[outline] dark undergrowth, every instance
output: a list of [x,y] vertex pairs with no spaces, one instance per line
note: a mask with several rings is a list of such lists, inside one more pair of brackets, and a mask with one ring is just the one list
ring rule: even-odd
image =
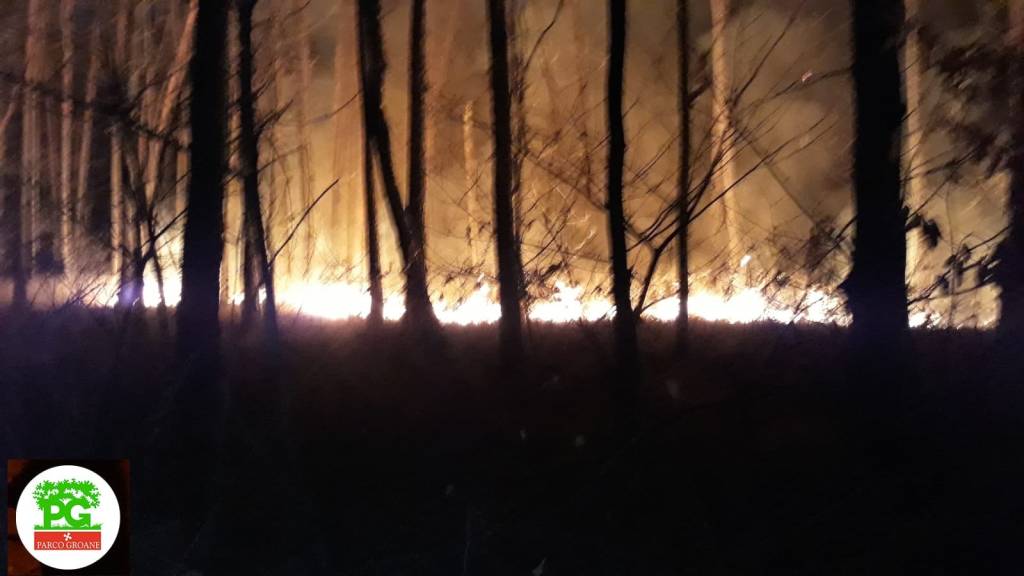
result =
[[[217,574],[539,575],[544,574],[1020,574],[1024,565],[1024,451],[1015,423],[1020,404],[1012,379],[995,375],[1006,362],[989,333],[967,331],[914,333],[914,371],[902,390],[876,398],[851,381],[845,331],[836,327],[694,324],[691,357],[685,363],[671,354],[671,327],[651,324],[642,328],[646,376],[636,382],[641,407],[634,432],[614,432],[609,331],[605,325],[531,326],[529,364],[514,376],[498,369],[494,327],[445,328],[443,343],[423,343],[394,325],[372,334],[361,324],[285,318],[280,370],[259,344],[225,327],[224,415],[220,442],[210,437],[213,463],[200,465],[160,448],[188,431],[191,422],[171,416],[177,384],[173,347],[153,318],[128,320],[113,312],[65,310],[22,317],[0,312],[0,456],[42,458],[132,458],[132,556],[136,574],[179,574],[196,565]],[[181,529],[179,518],[197,501],[178,498],[176,488],[192,480],[209,493],[199,533]],[[893,405],[881,421],[871,406]]]

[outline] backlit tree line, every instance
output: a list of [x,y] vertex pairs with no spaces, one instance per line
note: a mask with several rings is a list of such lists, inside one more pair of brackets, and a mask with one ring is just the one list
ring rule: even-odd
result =
[[[167,279],[181,271],[181,300],[176,312],[179,352],[186,358],[216,364],[226,278],[240,271],[242,324],[278,338],[275,273],[313,261],[315,207],[338,183],[316,191],[309,133],[314,122],[308,100],[315,79],[310,39],[288,37],[286,26],[309,27],[304,2],[194,0],[177,2],[27,0],[6,14],[4,45],[11,55],[0,72],[0,160],[2,166],[4,269],[14,307],[29,307],[33,276],[62,273],[69,281],[102,271],[117,275],[120,305],[130,309],[142,299],[148,270],[162,301]],[[364,213],[359,229],[340,232],[363,240],[360,258],[371,298],[370,324],[382,322],[384,304],[381,236],[391,234],[397,245],[408,327],[427,336],[439,331],[432,304],[427,217],[433,137],[430,121],[447,109],[464,125],[468,236],[491,247],[500,306],[499,340],[503,362],[515,367],[524,355],[524,321],[538,253],[552,262],[581,253],[569,239],[588,233],[570,219],[577,205],[600,211],[607,247],[602,265],[609,276],[620,391],[627,404],[641,369],[636,328],[659,266],[674,268],[680,307],[675,333],[680,354],[691,348],[686,310],[691,283],[694,224],[720,219],[718,242],[726,255],[739,249],[736,188],[746,177],[807,142],[758,148],[756,134],[771,129],[768,98],[750,96],[766,60],[756,61],[747,77],[733,69],[725,38],[735,7],[727,0],[709,0],[711,46],[705,51],[693,44],[695,0],[678,0],[675,7],[677,81],[673,144],[650,162],[663,162],[675,150],[671,195],[658,184],[649,187],[662,207],[643,223],[630,212],[626,191],[642,185],[650,168],[631,159],[630,101],[626,92],[633,2],[612,0],[600,4],[607,17],[606,60],[600,82],[605,123],[600,128],[553,103],[544,123],[530,117],[528,78],[544,78],[553,94],[559,81],[537,52],[561,14],[597,9],[598,3],[558,0],[550,24],[529,38],[523,31],[526,0],[486,1],[490,118],[483,122],[471,104],[441,105],[428,81],[429,45],[428,16],[435,2],[409,0],[407,72],[407,130],[398,138],[385,103],[385,82],[390,73],[380,0],[341,3],[338,18],[349,22],[355,44],[357,85],[350,103],[339,79],[334,114],[357,110],[362,130],[334,132],[339,156],[361,149],[360,188]],[[920,287],[908,286],[908,268],[922,259],[920,235],[935,241],[943,232],[925,211],[935,174],[961,174],[987,164],[1009,174],[1006,233],[985,241],[997,250],[950,258],[936,280],[948,293],[966,290],[965,270],[975,270],[976,283],[1000,286],[1001,328],[1008,335],[1024,321],[1021,217],[1024,209],[1024,150],[1019,93],[1024,7],[1016,0],[996,9],[1002,32],[975,43],[951,43],[921,25],[917,1],[855,0],[851,2],[851,65],[828,75],[849,79],[854,105],[852,168],[855,219],[821,242],[825,254],[850,246],[852,266],[842,283],[855,339],[874,352],[900,350],[908,327],[908,308]],[[915,178],[911,155],[923,146],[922,76],[927,67],[951,87],[966,81],[1009,115],[1009,131],[965,120],[944,127],[966,153]],[[535,191],[539,181],[573,191],[559,200],[560,219],[531,217],[534,204],[556,201]],[[488,179],[473,178],[475,132],[481,127],[490,132]],[[168,246],[177,229],[184,234],[180,263]],[[280,135],[286,116],[297,135],[290,150]],[[766,43],[767,53],[783,41],[795,17]],[[279,79],[286,71],[299,87],[289,96]],[[296,194],[276,194],[297,172]],[[822,127],[814,123],[802,138],[814,141]],[[238,238],[238,249],[225,252],[225,238]],[[486,208],[489,228],[475,223]]]

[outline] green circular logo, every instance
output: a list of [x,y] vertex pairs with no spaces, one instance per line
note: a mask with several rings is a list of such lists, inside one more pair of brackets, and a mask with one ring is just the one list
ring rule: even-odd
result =
[[104,556],[114,543],[120,527],[120,507],[113,490],[103,478],[90,470],[79,466],[63,465],[45,470],[30,481],[19,498],[16,511],[16,524],[19,537],[27,551],[43,565],[62,570],[75,570],[91,565]]

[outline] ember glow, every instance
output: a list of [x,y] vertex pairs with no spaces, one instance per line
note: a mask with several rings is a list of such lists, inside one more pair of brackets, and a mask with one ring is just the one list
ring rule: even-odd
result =
[[[688,304],[690,317],[707,321],[740,324],[759,322],[848,325],[849,321],[842,298],[819,289],[812,289],[770,297],[756,287],[733,289],[729,294],[705,288],[692,288]],[[302,316],[332,321],[364,319],[369,315],[371,304],[367,285],[357,282],[335,281],[331,282],[285,281],[278,286],[278,305],[282,310]],[[614,315],[614,307],[610,300],[591,295],[582,287],[559,280],[550,296],[529,301],[528,316],[532,321],[558,324],[610,320]],[[494,324],[500,319],[497,285],[482,281],[471,293],[460,298],[435,295],[433,307],[441,324],[460,326]],[[657,322],[673,322],[679,314],[678,298],[671,295],[655,299],[644,309],[643,318]],[[911,328],[948,327],[948,319],[938,311],[918,306],[912,309],[909,320]],[[385,321],[400,321],[405,312],[404,297],[399,291],[385,295],[383,314]],[[95,290],[93,302],[106,307],[117,307],[117,281],[109,278],[103,286]],[[164,278],[164,300],[170,308],[179,304],[181,292],[180,277],[175,275]],[[147,308],[155,308],[161,300],[157,280],[151,276],[146,278],[142,299]],[[983,329],[994,327],[997,317],[994,311],[975,320],[970,326]],[[241,306],[244,296],[237,292],[228,301],[233,306]],[[672,285],[664,293],[674,294],[676,286]]]
[[[748,323],[760,321],[830,323],[843,324],[847,322],[845,315],[835,313],[839,303],[823,294],[814,293],[803,311],[773,306],[758,290],[747,289],[730,296],[707,292],[692,294],[689,303],[690,317],[729,323]],[[370,307],[370,298],[366,287],[345,283],[326,284],[295,284],[288,286],[278,299],[282,307],[297,313],[319,318],[337,320],[368,317]],[[583,289],[559,282],[552,297],[531,302],[527,316],[533,321],[554,323],[593,322],[613,318],[614,307],[609,300],[583,297]],[[483,284],[467,297],[460,299],[437,299],[434,303],[435,313],[441,323],[455,325],[496,324],[501,314],[495,285]],[[670,322],[679,315],[678,298],[670,297],[660,300],[645,311],[643,317],[655,321]],[[397,321],[405,314],[402,295],[391,295],[385,298],[384,316],[386,320]]]

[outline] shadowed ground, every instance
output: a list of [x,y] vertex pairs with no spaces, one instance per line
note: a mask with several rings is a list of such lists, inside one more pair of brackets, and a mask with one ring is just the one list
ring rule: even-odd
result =
[[[1023,566],[1024,503],[1015,391],[994,383],[989,370],[1002,362],[992,334],[964,331],[914,334],[918,382],[900,391],[895,425],[879,426],[872,402],[847,379],[846,337],[841,328],[695,324],[694,356],[684,369],[671,356],[670,326],[645,325],[640,332],[649,377],[641,387],[642,423],[637,435],[621,439],[608,433],[611,362],[608,326],[531,326],[531,358],[521,381],[507,383],[498,370],[495,328],[446,328],[444,350],[426,349],[394,327],[369,335],[362,324],[286,319],[280,379],[257,344],[226,331],[227,412],[222,454],[213,470],[192,470],[187,459],[167,460],[159,438],[177,435],[163,411],[173,379],[173,347],[158,333],[156,321],[128,322],[114,313],[67,310],[20,318],[0,314],[0,456],[132,457],[134,503],[132,554],[137,574],[182,573],[182,547],[217,573],[456,574],[707,574],[1016,573]],[[190,504],[174,499],[178,477],[203,482],[215,502],[199,535],[182,542],[175,515]]]

